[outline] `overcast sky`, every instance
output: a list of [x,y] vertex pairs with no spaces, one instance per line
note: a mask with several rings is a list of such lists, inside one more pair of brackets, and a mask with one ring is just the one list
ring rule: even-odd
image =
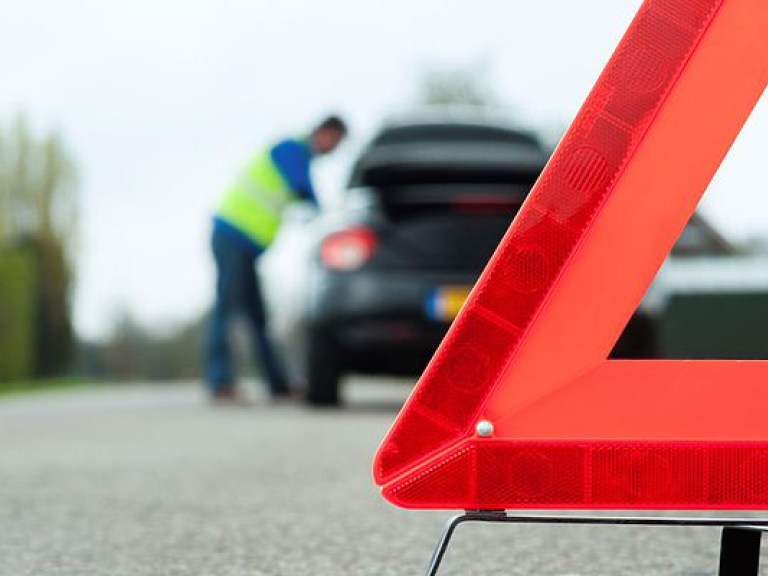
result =
[[[55,127],[63,134],[80,166],[83,228],[75,313],[78,330],[86,336],[100,336],[122,306],[153,326],[169,325],[198,313],[207,307],[212,292],[212,268],[207,248],[211,210],[230,179],[250,154],[274,137],[300,132],[325,111],[338,111],[348,117],[356,137],[334,158],[323,161],[316,171],[324,201],[333,200],[354,150],[385,116],[413,99],[418,77],[429,68],[482,66],[500,97],[511,106],[522,123],[535,126],[564,124],[574,115],[640,3],[636,0],[334,0],[0,0],[0,123],[23,111],[40,127]],[[703,211],[731,237],[768,234],[768,180],[764,151],[768,138],[768,110],[762,100],[706,197]]]

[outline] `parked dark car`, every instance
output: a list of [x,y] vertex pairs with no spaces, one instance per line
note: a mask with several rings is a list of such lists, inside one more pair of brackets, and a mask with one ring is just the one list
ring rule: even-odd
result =
[[[353,168],[342,209],[307,222],[304,217],[287,226],[272,254],[268,286],[279,345],[295,377],[306,382],[309,402],[316,405],[337,405],[340,400],[340,380],[345,373],[388,374],[418,374],[425,366],[546,163],[549,153],[534,133],[507,126],[476,121],[423,121],[387,125],[363,150]],[[635,316],[616,347],[615,356],[653,356],[653,323],[642,311]],[[695,221],[681,240],[680,250],[694,253],[703,240],[718,242],[702,221]]]
[[304,239],[294,241],[275,261],[303,261],[310,267],[305,290],[297,292],[296,326],[281,336],[283,354],[307,381],[309,401],[315,404],[338,404],[340,378],[347,372],[398,374],[416,374],[425,366],[545,164],[549,153],[534,134],[518,129],[479,122],[441,122],[427,121],[388,125],[364,149],[352,170],[343,210],[322,217],[304,229]]

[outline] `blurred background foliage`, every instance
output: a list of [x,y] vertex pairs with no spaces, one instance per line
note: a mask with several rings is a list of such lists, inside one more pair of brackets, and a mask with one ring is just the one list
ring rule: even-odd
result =
[[58,133],[35,131],[27,118],[20,116],[0,124],[0,391],[60,383],[70,385],[74,379],[102,380],[163,379],[191,378],[199,374],[199,356],[203,319],[198,317],[160,336],[135,322],[127,311],[116,316],[111,336],[99,342],[79,342],[73,326],[72,305],[76,279],[77,254],[79,242],[77,176],[75,161]]
[[505,111],[506,107],[496,93],[489,79],[489,70],[481,62],[470,68],[440,68],[434,67],[426,69],[417,83],[416,104],[422,107],[434,107],[457,106],[473,108],[477,111]]
[[120,311],[113,319],[111,333],[105,340],[94,342],[80,341],[77,356],[76,373],[90,381],[163,381],[200,378],[202,367],[202,341],[205,325],[205,315],[162,330],[152,329],[142,325],[125,309]]
[[35,365],[34,347],[35,335],[34,331],[35,305],[33,297],[35,276],[32,258],[19,250],[6,250],[0,251],[0,382],[6,382],[29,378],[34,371]]
[[77,242],[77,215],[76,172],[74,163],[61,138],[55,133],[35,134],[24,117],[20,116],[9,123],[0,125],[0,293],[0,380],[4,381],[48,377],[65,372],[69,367],[74,353],[74,332],[72,327],[71,304],[75,276],[73,263]]

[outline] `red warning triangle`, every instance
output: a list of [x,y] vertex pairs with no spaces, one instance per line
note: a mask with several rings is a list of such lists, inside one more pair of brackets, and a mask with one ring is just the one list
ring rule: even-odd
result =
[[482,509],[538,508],[705,509],[768,509],[768,361],[607,361],[607,357],[768,82],[768,3],[764,0],[646,0],[490,262],[377,454],[374,474],[387,499],[404,507]]

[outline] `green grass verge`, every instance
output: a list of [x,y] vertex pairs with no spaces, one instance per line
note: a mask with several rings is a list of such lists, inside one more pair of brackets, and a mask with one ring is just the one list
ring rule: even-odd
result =
[[28,381],[4,383],[0,382],[0,397],[11,395],[23,394],[49,390],[77,389],[95,386],[95,383],[84,379],[63,377],[61,378],[53,378]]

